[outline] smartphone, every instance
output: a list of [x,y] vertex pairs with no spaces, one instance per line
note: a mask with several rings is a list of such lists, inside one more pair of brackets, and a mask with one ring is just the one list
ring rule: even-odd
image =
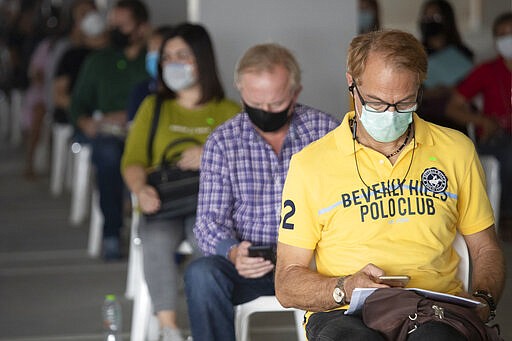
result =
[[261,257],[265,259],[265,260],[269,260],[273,263],[275,264],[275,255],[274,248],[271,246],[250,246],[248,249],[249,253],[249,257]]
[[379,276],[377,280],[377,282],[382,284],[386,284],[392,287],[405,287],[408,283],[410,279],[410,277],[406,275],[395,275],[391,276]]

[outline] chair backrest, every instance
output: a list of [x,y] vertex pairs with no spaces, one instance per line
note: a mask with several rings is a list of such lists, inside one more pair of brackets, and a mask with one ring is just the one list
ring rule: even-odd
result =
[[469,253],[466,242],[461,234],[457,232],[456,236],[453,242],[453,246],[460,258],[459,264],[458,266],[457,277],[462,281],[464,290],[469,292],[470,282],[470,260]]

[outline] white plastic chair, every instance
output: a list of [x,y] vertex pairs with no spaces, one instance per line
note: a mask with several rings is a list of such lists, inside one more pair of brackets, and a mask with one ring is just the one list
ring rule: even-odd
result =
[[292,308],[284,308],[279,302],[275,296],[260,296],[254,300],[235,306],[235,327],[236,339],[239,341],[249,341],[249,326],[250,316],[255,313],[262,312],[277,312],[290,311],[294,313],[296,331],[297,333],[297,340],[302,341],[306,341],[305,331],[303,325],[304,311]]
[[89,201],[91,182],[91,174],[92,162],[91,164],[92,147],[85,144],[74,142],[71,147],[73,154],[73,165],[72,169],[73,175],[72,182],[70,216],[70,223],[74,226],[78,226],[82,224],[86,218],[89,207]]
[[[62,194],[66,177],[66,169],[68,165],[68,160],[70,157],[70,143],[73,132],[73,127],[69,124],[54,123],[52,126],[52,149],[50,183],[50,190],[53,196],[58,196]],[[69,174],[69,169],[67,169],[67,170]]]
[[103,236],[103,224],[104,220],[103,215],[100,208],[99,199],[99,193],[98,189],[94,189],[91,196],[91,207],[89,227],[88,251],[88,255],[93,258],[97,258],[101,255],[101,251]]
[[469,293],[470,285],[470,258],[468,248],[463,236],[459,233],[457,233],[455,238],[453,242],[453,246],[458,255],[459,255],[460,259],[457,272],[457,277],[462,281],[464,290]]
[[500,164],[497,158],[491,155],[481,155],[480,160],[486,176],[486,185],[487,193],[493,209],[495,218],[495,224],[496,232],[498,232],[498,227],[500,215],[501,182],[500,177]]

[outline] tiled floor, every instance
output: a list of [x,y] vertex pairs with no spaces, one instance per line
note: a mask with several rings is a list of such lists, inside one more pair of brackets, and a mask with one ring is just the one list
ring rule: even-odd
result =
[[[35,182],[26,182],[21,175],[22,167],[21,149],[11,149],[3,143],[0,153],[0,341],[71,341],[101,340],[101,316],[100,309],[103,297],[107,293],[114,293],[121,299],[124,319],[123,327],[124,339],[129,340],[132,303],[124,297],[127,265],[125,261],[106,264],[98,260],[88,258],[86,252],[88,232],[86,225],[75,228],[68,225],[69,195],[65,194],[58,199],[50,196],[47,176]],[[294,340],[293,317],[288,313],[267,314],[259,314],[252,319],[252,340]],[[512,243],[503,243],[508,263],[507,287],[498,311],[498,321],[501,325],[505,340],[512,340]],[[181,290],[179,320],[187,333],[188,327],[184,297]]]

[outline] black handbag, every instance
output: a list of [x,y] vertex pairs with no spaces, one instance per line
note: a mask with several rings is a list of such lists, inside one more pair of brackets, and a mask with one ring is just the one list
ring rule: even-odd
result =
[[[201,145],[200,141],[190,137],[175,140],[168,144],[163,153],[159,164],[156,169],[147,174],[147,184],[155,188],[161,201],[161,206],[158,212],[149,214],[145,214],[147,220],[164,219],[176,218],[195,213],[197,205],[197,200],[199,189],[199,171],[183,171],[175,165],[181,153],[175,153],[168,158],[169,151],[181,144],[190,144]],[[151,164],[153,156],[152,149],[153,142],[160,114],[161,102],[161,98],[157,96],[154,115],[148,142],[148,154],[149,164]]]

